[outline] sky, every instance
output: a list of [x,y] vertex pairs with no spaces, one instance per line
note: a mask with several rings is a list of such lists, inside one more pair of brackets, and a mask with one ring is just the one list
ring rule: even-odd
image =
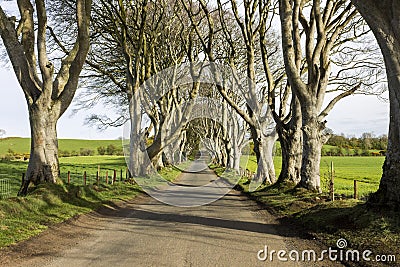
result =
[[[340,101],[326,118],[328,122],[327,126],[337,134],[343,133],[347,136],[359,136],[365,132],[372,132],[377,136],[388,133],[388,113],[389,105],[375,96],[354,95],[346,98]],[[0,88],[1,92],[0,105],[0,129],[6,130],[6,136],[30,137],[30,132],[27,105],[24,96],[12,70],[4,67],[0,69]],[[104,107],[95,107],[94,110],[82,110],[75,114],[71,111],[74,109],[74,103],[60,119],[57,126],[59,138],[90,139],[116,139],[123,135],[123,128],[110,128],[100,132],[95,126],[85,125],[85,118],[91,114],[96,112],[112,114],[113,110],[108,110]]]
[[[2,68],[0,66],[0,89],[1,93],[0,102],[0,129],[6,130],[6,136],[11,137],[17,136],[20,137],[29,137],[30,135],[29,120],[27,106],[23,93],[16,79],[14,72],[10,69]],[[83,110],[75,114],[71,111],[74,109],[74,102],[60,119],[57,126],[59,138],[88,139],[116,139],[123,135],[123,128],[109,128],[104,131],[100,131],[94,126],[85,125],[85,118],[96,111],[102,113],[112,113],[112,111],[107,111],[106,107],[97,107],[93,110]]]
[[[347,136],[360,136],[365,132],[371,132],[378,136],[388,132],[388,116],[389,105],[375,96],[354,95],[341,100],[330,113],[327,117],[327,127],[331,128],[336,134],[343,134]],[[12,70],[4,67],[0,67],[0,89],[1,93],[0,102],[0,129],[6,130],[6,136],[30,137],[30,132],[27,105],[24,96]],[[101,106],[94,107],[94,110],[82,110],[75,114],[71,111],[75,108],[73,103],[67,111],[60,119],[57,126],[59,138],[94,139],[116,139],[124,134],[122,127],[118,128],[109,128],[103,131],[98,130],[95,126],[85,125],[85,118],[91,114],[98,113],[112,115],[113,111]],[[15,9],[15,1],[7,2],[0,0],[1,5],[8,10]],[[327,101],[329,100],[329,96],[327,96]]]

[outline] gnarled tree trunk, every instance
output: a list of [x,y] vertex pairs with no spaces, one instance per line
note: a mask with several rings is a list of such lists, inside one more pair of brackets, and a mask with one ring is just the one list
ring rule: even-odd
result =
[[41,182],[50,182],[55,183],[59,175],[58,148],[58,144],[56,126],[58,118],[58,115],[51,111],[48,111],[46,106],[36,103],[29,106],[29,116],[31,128],[31,146],[29,163],[25,178],[21,188],[21,192],[26,192],[30,182],[37,184]]
[[303,121],[302,119],[303,143],[302,165],[301,172],[301,179],[300,186],[301,186],[310,190],[315,191],[321,192],[320,177],[320,168],[321,152],[322,146],[324,142],[322,138],[322,132],[323,128],[321,124],[318,119],[318,115],[315,108],[307,105],[302,105],[302,113]]
[[263,184],[271,184],[276,182],[276,178],[275,173],[273,158],[273,150],[274,144],[276,140],[276,133],[275,131],[268,136],[264,136],[258,128],[250,127],[253,143],[254,141],[254,151],[256,155],[257,163],[257,171],[254,179],[257,181],[262,181]]
[[148,174],[150,161],[147,155],[145,141],[144,136],[145,134],[142,129],[142,119],[141,102],[140,97],[138,91],[138,84],[132,85],[133,80],[128,72],[127,86],[128,92],[137,92],[130,96],[129,106],[130,120],[131,125],[130,136],[129,164],[129,169],[131,173],[134,177],[144,176]]
[[282,154],[282,165],[280,174],[277,182],[288,182],[296,184],[300,183],[301,177],[302,153],[302,133],[300,127],[302,126],[290,127],[288,130],[282,127],[277,126],[277,130],[281,146]]
[[303,150],[302,145],[302,129],[301,131],[302,122],[300,105],[297,98],[294,100],[292,100],[291,114],[291,118],[287,123],[283,121],[278,121],[277,126],[276,126],[281,146],[282,156],[282,165],[280,174],[278,180],[279,183],[285,182],[289,182],[294,184],[298,184],[301,180],[302,151]]

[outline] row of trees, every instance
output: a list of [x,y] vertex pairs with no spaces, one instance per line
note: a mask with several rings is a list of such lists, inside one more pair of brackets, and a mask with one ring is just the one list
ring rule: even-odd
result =
[[355,149],[355,148],[368,150],[372,149],[373,150],[387,150],[388,139],[387,135],[383,135],[378,137],[371,133],[363,133],[360,138],[352,137],[345,137],[344,134],[338,135],[332,135],[329,139],[326,144],[343,148]]
[[[199,97],[211,98],[222,107],[220,127],[208,120],[198,121],[211,131],[204,132],[202,146],[209,147],[221,156],[221,162],[235,169],[247,136],[252,139],[258,164],[256,179],[268,183],[288,181],[311,190],[320,191],[319,166],[322,146],[329,138],[325,118],[339,100],[354,93],[375,94],[381,91],[376,86],[383,81],[380,57],[368,39],[370,28],[376,36],[385,60],[391,106],[391,116],[387,153],[381,186],[374,200],[383,203],[399,203],[398,168],[400,143],[398,92],[400,81],[400,57],[398,0],[371,1],[321,0],[308,1],[300,0],[245,0],[240,3],[234,0],[218,1],[213,5],[202,1],[155,1],[93,0],[58,0],[49,8],[44,0],[35,0],[35,6],[28,0],[18,0],[19,17],[9,16],[0,8],[0,29],[3,42],[28,103],[32,133],[31,158],[20,194],[26,194],[29,182],[55,181],[59,173],[56,122],[70,104],[80,80],[89,89],[86,96],[94,100],[102,99],[119,107],[121,116],[115,119],[97,115],[91,117],[91,121],[99,121],[106,125],[119,125],[130,120],[130,168],[133,175],[147,175],[150,164],[159,165],[175,159],[174,152],[182,153],[189,143],[187,137],[190,117]],[[282,171],[279,177],[275,178],[272,156],[273,145],[278,136],[282,149]],[[176,75],[157,75],[169,68],[170,73],[190,75],[193,80],[188,84],[182,84]],[[230,67],[231,80],[214,64],[208,64],[205,60]],[[203,85],[199,78],[205,74],[215,82],[212,88]],[[333,99],[324,107],[326,93],[335,93]],[[189,69],[178,70],[176,66],[188,62]],[[280,20],[280,34],[273,26]],[[370,27],[367,26],[357,10],[361,12]],[[152,142],[146,146],[149,135],[153,137]],[[85,71],[80,73],[86,61]],[[50,24],[47,14],[51,14]],[[237,115],[223,117],[233,113]]]

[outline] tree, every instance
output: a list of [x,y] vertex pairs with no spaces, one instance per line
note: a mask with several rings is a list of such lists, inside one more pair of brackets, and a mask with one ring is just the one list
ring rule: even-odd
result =
[[6,131],[2,129],[0,129],[0,138],[4,138],[3,137],[6,133]]
[[[369,32],[363,25],[363,21],[357,16],[357,12],[350,2],[343,0],[322,1],[318,0],[311,1],[293,0],[295,1],[280,0],[280,17],[281,21],[283,54],[288,82],[294,94],[299,100],[301,110],[303,141],[301,176],[300,186],[316,191],[320,191],[320,161],[322,145],[328,140],[330,134],[326,131],[325,118],[339,100],[360,90],[367,92],[379,79],[370,81],[365,78],[369,71],[375,73],[379,76],[379,68],[373,66],[377,62],[370,62],[362,54],[363,60],[357,58],[352,54],[353,50],[345,45],[362,37]],[[326,94],[330,91],[338,92],[336,96],[323,108],[323,104]],[[345,58],[353,56],[353,60],[339,60],[331,55],[339,51]],[[336,65],[340,70],[333,74],[332,65]],[[355,75],[342,74],[352,69],[355,71]],[[343,62],[352,64],[342,67]]]
[[390,118],[389,125],[388,144],[385,162],[383,168],[383,174],[378,191],[370,198],[369,202],[374,204],[385,205],[394,208],[400,208],[400,104],[400,96],[399,92],[400,88],[400,0],[384,0],[380,1],[366,0],[352,0],[360,13],[367,22],[374,34],[381,49],[385,61],[388,84],[390,107]]
[[[84,82],[90,88],[80,100],[87,108],[101,100],[116,107],[120,116],[113,120],[107,116],[93,115],[88,120],[92,122],[100,122],[101,127],[116,126],[122,125],[127,121],[131,121],[130,142],[125,146],[129,150],[131,161],[130,168],[134,176],[146,175],[150,163],[148,157],[155,164],[163,164],[160,160],[163,151],[169,144],[174,143],[182,136],[181,131],[190,112],[190,99],[194,98],[198,89],[198,83],[194,83],[192,88],[181,86],[173,86],[188,70],[179,69],[178,65],[186,62],[193,62],[197,56],[195,43],[192,37],[191,30],[187,25],[186,13],[181,11],[180,3],[168,0],[156,1],[124,1],[100,0],[95,2],[93,10],[92,26],[94,34],[92,36],[92,48],[87,60],[87,67],[83,76]],[[182,71],[174,81],[166,74],[173,74],[174,71]],[[67,3],[71,0],[59,0]]]
[[101,146],[97,148],[98,154],[101,155],[105,155],[107,150],[104,146]]
[[48,23],[46,4],[46,0],[35,0],[35,8],[29,0],[17,0],[19,11],[19,21],[17,25],[15,16],[8,16],[0,6],[0,34],[18,81],[24,93],[28,106],[31,131],[31,147],[30,158],[24,181],[18,194],[25,195],[30,183],[49,182],[55,183],[59,175],[58,148],[56,125],[58,120],[68,108],[76,92],[79,76],[89,49],[89,27],[91,7],[91,0],[76,0],[76,9],[77,32],[73,46],[63,57],[61,62],[53,63],[50,59],[47,45],[48,35],[47,27]]
[[281,145],[281,152],[282,160],[281,171],[277,181],[279,183],[287,182],[295,184],[299,183],[301,179],[302,147],[301,114],[300,104],[298,98],[293,94],[291,86],[285,80],[285,74],[281,57],[275,55],[280,52],[277,45],[271,46],[270,40],[273,35],[272,26],[276,7],[269,1],[258,1],[259,9],[263,15],[260,19],[259,38],[264,73],[266,77],[266,82],[268,86],[267,94],[269,106],[271,110],[272,116],[276,124],[276,130],[279,137],[279,141]]
[[[217,1],[218,6],[214,9],[204,1],[197,1],[199,8],[202,12],[194,12],[188,4],[184,4],[205,52],[210,61],[229,65],[234,80],[228,89],[224,86],[218,86],[226,82],[216,70],[217,89],[225,100],[242,118],[249,126],[258,165],[255,180],[267,184],[274,183],[276,180],[272,155],[274,146],[277,136],[271,113],[268,107],[267,95],[265,94],[266,86],[262,86],[262,76],[259,71],[261,64],[260,60],[261,56],[258,38],[258,29],[261,23],[258,18],[266,19],[264,10],[258,11],[258,1],[244,1],[244,17],[241,16],[236,0],[231,0],[224,3]],[[206,25],[199,24],[204,20]],[[196,22],[195,17],[200,17]]]

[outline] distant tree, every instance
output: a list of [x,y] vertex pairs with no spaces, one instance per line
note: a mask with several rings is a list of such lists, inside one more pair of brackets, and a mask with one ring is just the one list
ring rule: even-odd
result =
[[92,149],[84,148],[80,148],[80,152],[79,155],[82,156],[92,156],[94,155],[94,151]]
[[345,147],[345,156],[350,156],[351,155],[349,147],[347,147],[349,146]]
[[74,150],[72,151],[71,151],[70,155],[73,156],[79,156],[79,152],[78,152]]
[[347,139],[342,135],[331,135],[331,136],[327,142],[326,144],[336,146],[345,146],[347,143]]
[[1,129],[0,130],[0,138],[4,138],[2,137],[5,136],[6,132],[5,130]]
[[106,151],[107,155],[113,155],[115,154],[117,150],[116,146],[115,146],[112,144],[111,144],[107,146]]
[[372,142],[373,134],[371,133],[363,133],[360,140],[361,142],[361,148],[365,150],[371,149],[372,147]]
[[106,149],[104,146],[101,146],[97,148],[98,154],[101,155],[105,155],[107,150]]
[[350,138],[349,143],[350,147],[355,148],[359,147],[359,139],[355,137],[351,137],[353,138]]
[[70,152],[66,150],[59,150],[59,157],[70,157],[71,156],[71,152]]
[[369,150],[364,148],[363,150],[362,148],[361,156],[370,156],[371,154]]
[[344,151],[342,147],[341,146],[337,146],[339,147],[336,147],[335,152],[335,156],[344,156]]

